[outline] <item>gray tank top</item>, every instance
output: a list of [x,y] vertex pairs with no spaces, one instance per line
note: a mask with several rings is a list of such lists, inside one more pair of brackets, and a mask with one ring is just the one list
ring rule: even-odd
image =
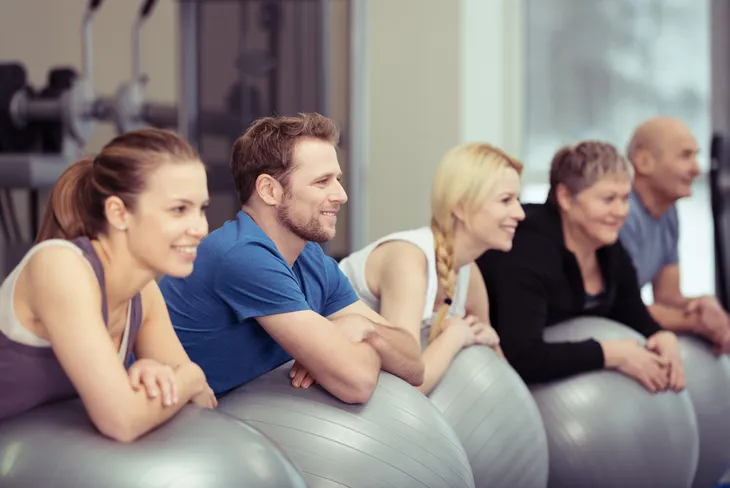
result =
[[[12,340],[0,331],[0,398],[0,420],[48,403],[73,398],[77,393],[55,356],[51,347],[28,345]],[[101,308],[104,320],[108,327],[108,314],[105,289],[105,281],[103,267],[89,239],[82,237],[70,241],[78,247],[93,269],[99,282],[102,299]],[[142,315],[141,295],[137,294],[133,299],[129,309],[127,346],[123,356],[125,366],[129,362],[137,333],[141,325]],[[9,293],[10,299],[2,302],[11,309],[1,311],[0,316],[15,316],[12,310],[13,296]],[[6,279],[15,280],[20,270],[18,268]],[[3,289],[14,290],[14,283],[4,283]]]

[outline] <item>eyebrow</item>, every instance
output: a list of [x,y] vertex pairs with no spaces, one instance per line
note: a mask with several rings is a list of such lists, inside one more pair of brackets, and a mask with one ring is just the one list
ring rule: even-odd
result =
[[325,174],[319,175],[312,179],[312,181],[318,181],[324,179],[328,179],[334,176],[335,177],[339,179],[343,176],[343,172],[334,173],[330,172]]
[[[182,198],[173,198],[173,201],[178,202],[180,202],[189,205],[196,205],[196,203],[188,199]],[[203,203],[203,205],[209,204],[210,203],[210,199],[206,199]]]

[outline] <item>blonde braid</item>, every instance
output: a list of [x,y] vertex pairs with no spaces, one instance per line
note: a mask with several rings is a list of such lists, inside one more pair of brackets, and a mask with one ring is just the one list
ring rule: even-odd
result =
[[439,308],[436,316],[432,323],[429,333],[428,342],[430,343],[442,332],[445,319],[450,306],[451,300],[454,296],[456,280],[456,273],[454,269],[454,253],[453,232],[445,232],[436,221],[432,219],[431,226],[434,236],[436,263],[436,267],[438,282],[443,289],[446,296],[446,300]]

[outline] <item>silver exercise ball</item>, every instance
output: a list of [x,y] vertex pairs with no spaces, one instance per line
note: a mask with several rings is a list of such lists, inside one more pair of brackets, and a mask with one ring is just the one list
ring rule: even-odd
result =
[[254,426],[279,445],[302,473],[309,488],[450,488],[474,487],[473,475],[466,455],[455,433],[428,398],[403,380],[382,371],[375,392],[367,403],[359,405],[347,404],[338,400],[317,384],[305,389],[291,387],[289,374],[290,362],[231,392],[220,400],[219,409]]
[[0,423],[0,488],[200,488],[306,488],[304,480],[283,453],[269,440],[254,429],[230,417],[188,405],[168,422],[132,443],[119,443],[103,436],[94,428],[78,400],[42,407]]
[[458,353],[442,379],[430,394],[430,398],[454,429],[464,447],[472,467],[476,488],[543,488],[547,487],[549,462],[547,439],[539,410],[529,390],[515,370],[491,348],[484,346],[471,346]]
[[730,466],[730,358],[726,355],[717,356],[713,353],[711,345],[703,339],[693,335],[680,335],[679,340],[687,381],[687,388],[693,404],[699,431],[699,461],[693,485],[694,488],[703,488],[712,487],[723,475]]
[[[532,385],[531,390],[542,415],[548,438],[550,462],[549,487],[556,487],[670,487],[685,488],[691,486],[698,463],[699,445],[698,427],[689,394],[685,391],[680,393],[666,392],[651,394],[635,380],[616,371],[598,370],[543,384]],[[591,338],[598,340],[632,339],[644,342],[644,337],[628,327],[606,319],[590,317],[584,317],[546,328],[544,336],[547,342],[580,341]]]

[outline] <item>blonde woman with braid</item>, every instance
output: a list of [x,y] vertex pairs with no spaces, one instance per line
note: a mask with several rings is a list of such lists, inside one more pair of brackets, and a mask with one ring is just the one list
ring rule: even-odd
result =
[[427,395],[438,383],[461,348],[476,344],[490,345],[501,354],[498,337],[489,321],[487,290],[474,260],[488,249],[510,251],[516,226],[525,217],[518,198],[522,165],[499,149],[484,143],[472,143],[456,146],[445,154],[435,174],[431,196],[432,217],[431,225],[386,235],[342,260],[340,267],[350,280],[360,299],[392,323],[406,328],[420,342],[425,366],[425,380],[418,389]]

